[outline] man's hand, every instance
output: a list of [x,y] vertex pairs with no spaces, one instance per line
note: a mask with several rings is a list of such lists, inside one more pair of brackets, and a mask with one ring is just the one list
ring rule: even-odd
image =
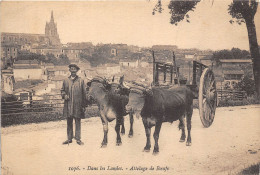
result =
[[84,106],[82,109],[85,114],[86,109]]

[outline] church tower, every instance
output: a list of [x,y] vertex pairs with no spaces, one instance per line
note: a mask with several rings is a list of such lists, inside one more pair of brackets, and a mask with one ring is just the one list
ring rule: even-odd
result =
[[45,36],[49,38],[50,40],[50,44],[54,46],[56,45],[60,45],[61,44],[60,41],[59,36],[57,30],[57,23],[54,22],[53,11],[51,13],[51,17],[50,22],[46,22],[45,31]]

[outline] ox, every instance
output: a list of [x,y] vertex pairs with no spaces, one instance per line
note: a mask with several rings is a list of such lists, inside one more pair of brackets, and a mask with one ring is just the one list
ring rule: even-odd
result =
[[179,128],[182,132],[180,142],[184,142],[186,138],[185,129],[185,116],[186,116],[188,135],[186,145],[189,146],[191,145],[191,133],[190,135],[191,127],[191,121],[193,110],[193,100],[194,96],[191,90],[185,86],[180,87],[173,87],[168,89],[160,87],[152,87],[149,91],[139,87],[138,88],[134,87],[130,88],[129,101],[126,107],[126,111],[131,111],[135,113],[140,113],[142,119],[146,134],[147,140],[145,148],[144,146],[144,151],[150,151],[151,144],[150,140],[151,128],[155,125],[155,130],[153,135],[155,142],[153,153],[155,154],[159,152],[159,147],[158,142],[161,126],[163,122],[168,122],[172,123],[174,121],[179,120]]
[[[129,90],[122,87],[120,87],[120,92],[116,91],[120,85],[120,84],[113,83],[109,83],[104,79],[100,77],[96,77],[91,80],[91,81],[87,83],[88,87],[88,93],[87,97],[89,101],[94,101],[97,103],[100,113],[101,120],[103,125],[104,136],[103,140],[101,144],[101,147],[105,147],[107,145],[108,123],[116,119],[116,121],[115,130],[117,134],[116,143],[117,146],[122,144],[120,134],[120,125],[122,125],[122,128],[121,133],[125,134],[124,133],[124,116],[128,114],[129,113],[126,113],[125,107],[128,102],[128,96],[130,92]],[[129,137],[133,137],[133,114],[129,112],[130,120],[130,124]]]

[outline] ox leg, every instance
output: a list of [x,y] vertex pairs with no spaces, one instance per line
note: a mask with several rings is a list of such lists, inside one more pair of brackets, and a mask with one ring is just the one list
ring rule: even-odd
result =
[[103,123],[103,126],[104,136],[103,140],[101,144],[101,147],[106,147],[107,145],[108,140],[107,142],[108,127],[108,123],[106,122],[107,123]]
[[118,118],[117,117],[116,122],[115,130],[117,134],[116,143],[117,147],[118,146],[122,144],[121,140],[120,131],[120,126],[122,122],[122,118]]
[[190,134],[191,130],[191,120],[193,111],[192,107],[193,108],[192,104],[191,107],[188,111],[187,114],[187,124],[188,136],[186,144],[186,146],[191,146],[191,132]]
[[159,151],[159,147],[158,143],[160,130],[161,128],[162,122],[156,122],[154,134],[153,135],[155,142],[153,153],[153,154],[157,154]]
[[[101,118],[103,126],[104,136],[103,140],[101,144],[101,147],[106,147],[107,145],[107,141],[108,143],[107,139],[108,129],[108,122],[104,116],[105,115],[101,115]],[[102,113],[101,110],[100,112]]]
[[182,116],[179,120],[180,124],[179,122],[179,129],[183,130],[182,131],[181,137],[179,141],[180,142],[184,142],[186,138],[185,129],[185,116]]
[[130,128],[128,137],[130,138],[133,137],[133,121],[134,123],[133,113],[129,113],[130,121]]
[[145,129],[146,135],[147,140],[146,145],[144,148],[145,153],[146,152],[149,152],[151,147],[150,137],[151,131],[151,127],[148,127],[147,120],[145,119],[143,119],[143,124]]
[[124,118],[122,118],[121,125],[122,123],[121,134],[124,135],[125,133],[125,129],[124,122]]

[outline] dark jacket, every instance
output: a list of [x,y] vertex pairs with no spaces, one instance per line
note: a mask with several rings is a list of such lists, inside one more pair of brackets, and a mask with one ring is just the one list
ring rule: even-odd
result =
[[72,116],[76,118],[85,118],[84,111],[83,109],[87,106],[86,97],[86,90],[84,80],[83,81],[80,77],[76,76],[73,80],[69,77],[63,81],[63,85],[61,91],[62,98],[65,99],[65,95],[68,95],[69,99],[68,100],[64,100],[64,104],[63,115],[66,117],[72,117]]

